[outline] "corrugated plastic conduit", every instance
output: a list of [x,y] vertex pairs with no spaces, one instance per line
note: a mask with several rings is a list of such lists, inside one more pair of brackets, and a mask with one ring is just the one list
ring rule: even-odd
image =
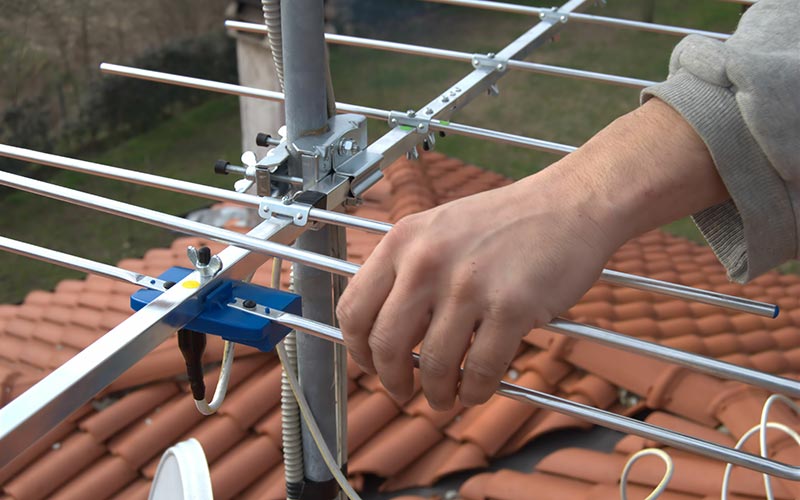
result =
[[[299,412],[305,422],[310,433],[326,465],[344,493],[352,500],[361,500],[361,498],[349,483],[343,472],[339,468],[336,460],[328,447],[316,422],[309,406],[299,387],[294,363],[289,356],[287,341],[291,339],[291,348],[294,348],[294,332],[275,347],[283,368],[281,392],[282,414],[282,420],[289,413],[285,409],[292,408],[291,404],[286,404],[286,399],[290,399],[294,408],[299,408]],[[280,287],[281,259],[274,259],[273,264],[271,286],[276,289]],[[287,444],[295,446],[294,442],[288,443],[284,434],[284,461],[287,474],[287,498],[292,499],[291,495],[296,493],[299,498],[301,491],[290,492],[288,486],[288,475],[290,458],[287,452]],[[303,481],[302,444],[299,440],[296,445],[299,458],[299,480]],[[288,394],[285,393],[288,385]],[[300,429],[298,424],[298,437]]]
[[[299,408],[292,391],[287,371],[296,376],[297,359],[295,333],[291,332],[285,339],[283,343],[285,347],[282,358],[281,387],[281,407],[282,439],[287,500],[295,500],[300,498],[305,474],[304,469],[301,426]],[[262,0],[262,8],[264,19],[268,32],[267,37],[281,91],[284,91],[283,56],[280,0]],[[273,262],[271,281],[272,288],[279,290],[282,259],[275,258]],[[293,263],[289,291],[293,291]]]
[[[297,376],[296,334],[293,330],[284,338],[283,343],[286,356],[282,361],[281,384],[281,410],[282,438],[284,457],[287,500],[293,500],[301,497],[304,474],[304,466],[302,442],[302,432],[300,422],[300,410],[292,390],[287,371]],[[271,278],[271,285],[273,289],[279,289],[282,264],[282,259],[274,259]],[[290,273],[289,286],[289,291],[294,292],[294,266],[292,265]]]

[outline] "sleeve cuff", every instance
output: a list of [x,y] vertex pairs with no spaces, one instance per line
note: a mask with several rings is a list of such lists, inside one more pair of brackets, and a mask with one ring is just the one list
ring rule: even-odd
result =
[[708,147],[717,169],[732,199],[693,215],[694,220],[720,261],[726,268],[731,279],[740,282],[745,282],[795,256],[797,236],[793,208],[785,185],[750,132],[739,110],[734,91],[730,88],[713,85],[695,76],[684,69],[679,69],[667,81],[645,89],[642,94],[642,102],[656,96],[671,106],[691,125]]

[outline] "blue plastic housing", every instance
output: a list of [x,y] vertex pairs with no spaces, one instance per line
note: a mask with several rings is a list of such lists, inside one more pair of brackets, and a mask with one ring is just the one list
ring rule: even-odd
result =
[[[184,328],[194,331],[219,336],[226,340],[254,347],[262,351],[270,351],[292,330],[268,319],[227,306],[236,298],[250,300],[265,307],[299,315],[301,314],[301,297],[298,295],[238,281],[224,280],[202,299],[195,301],[194,307],[189,307],[196,315]],[[131,306],[136,312],[161,295],[161,291],[142,289],[131,295]],[[178,282],[190,274],[192,270],[174,266],[159,276],[161,280]]]

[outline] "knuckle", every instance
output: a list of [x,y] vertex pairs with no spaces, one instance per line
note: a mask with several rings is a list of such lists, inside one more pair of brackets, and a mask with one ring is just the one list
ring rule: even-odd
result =
[[343,332],[343,333],[349,331],[354,325],[354,310],[351,303],[349,294],[342,296],[336,308],[336,315]]
[[450,296],[456,303],[465,303],[474,301],[478,288],[477,280],[474,271],[470,268],[462,268],[454,271],[450,287]]
[[387,234],[385,238],[392,242],[398,241],[399,242],[407,241],[408,238],[412,237],[417,227],[416,218],[413,214],[402,218],[394,224],[393,228]]
[[433,354],[423,354],[420,361],[421,370],[434,381],[439,380],[451,374],[454,368],[444,361],[440,356]]
[[386,362],[395,360],[397,357],[397,349],[389,339],[382,332],[378,331],[377,332],[373,331],[368,340],[368,344],[374,358]]
[[471,362],[468,359],[464,369],[466,373],[481,386],[486,385],[498,384],[505,370],[505,365],[503,362],[479,359]]
[[524,295],[509,289],[499,290],[493,301],[490,302],[488,309],[495,318],[502,319],[506,321],[516,321],[528,316],[536,309]]

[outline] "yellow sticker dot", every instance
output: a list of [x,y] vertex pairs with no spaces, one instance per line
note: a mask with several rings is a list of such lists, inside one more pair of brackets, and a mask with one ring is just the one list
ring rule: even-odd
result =
[[193,280],[189,280],[184,282],[183,281],[182,285],[184,288],[191,289],[199,288],[201,284],[197,281]]

